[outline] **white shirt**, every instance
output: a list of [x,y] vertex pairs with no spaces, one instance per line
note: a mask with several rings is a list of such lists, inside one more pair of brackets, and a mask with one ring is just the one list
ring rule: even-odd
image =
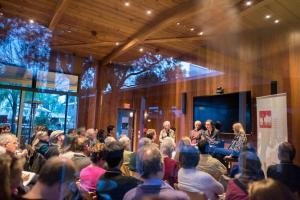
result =
[[184,190],[192,192],[203,192],[209,200],[214,200],[218,199],[218,195],[222,194],[224,193],[224,189],[221,183],[218,182],[210,175],[208,173],[197,170],[195,169],[197,168],[187,169],[181,168],[178,172],[178,185],[179,189],[184,191]]

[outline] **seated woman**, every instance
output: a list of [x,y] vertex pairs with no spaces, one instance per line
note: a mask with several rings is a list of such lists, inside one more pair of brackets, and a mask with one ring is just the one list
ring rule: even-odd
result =
[[96,191],[96,187],[99,177],[103,175],[106,171],[104,168],[105,163],[106,151],[105,145],[102,143],[97,143],[91,148],[90,152],[90,156],[92,163],[88,166],[82,169],[80,173],[80,187],[84,190],[90,192]]
[[235,136],[228,149],[222,148],[217,148],[211,147],[209,151],[211,153],[217,156],[218,157],[222,156],[225,160],[226,159],[233,157],[238,157],[240,152],[247,141],[247,138],[243,127],[241,123],[237,123],[233,124],[233,129]]

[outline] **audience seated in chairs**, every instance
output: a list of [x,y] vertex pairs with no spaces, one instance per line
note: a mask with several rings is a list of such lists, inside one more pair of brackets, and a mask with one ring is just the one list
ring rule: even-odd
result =
[[122,145],[118,142],[112,142],[107,146],[107,150],[106,163],[107,161],[108,168],[105,174],[99,178],[99,180],[97,184],[97,191],[96,189],[97,196],[99,200],[104,199],[102,200],[111,199],[122,199],[126,192],[135,187],[140,183],[141,183],[140,180],[136,179],[137,178],[127,176],[123,176],[121,171],[120,170],[121,165],[122,167],[123,159],[123,152],[124,150]]
[[162,156],[157,146],[153,144],[149,144],[139,149],[137,153],[137,169],[141,176],[144,180],[144,183],[131,190],[124,196],[123,200],[141,200],[148,196],[152,197],[154,196],[157,198],[161,199],[184,200],[188,200],[189,198],[185,193],[178,191],[174,190],[170,185],[166,183],[162,180],[163,176],[163,167]]
[[199,152],[194,146],[190,145],[182,146],[179,156],[179,160],[181,168],[178,173],[178,186],[180,190],[188,191],[193,192],[201,192],[205,193],[206,197],[211,200],[218,199],[218,195],[223,194],[224,190],[223,186],[218,182],[210,175],[208,173],[197,170],[196,167],[199,161]]
[[274,179],[279,181],[284,184],[290,188],[292,192],[297,193],[300,198],[300,167],[294,164],[293,161],[295,157],[296,152],[295,148],[292,144],[287,142],[284,142],[279,145],[278,150],[278,157],[280,161],[280,163],[275,165],[269,166],[267,172],[267,176]]
[[208,148],[208,144],[209,145],[207,141],[200,141],[198,144],[198,149],[200,153],[200,159],[196,168],[199,170],[207,173],[214,177],[217,181],[219,181],[221,176],[225,174],[227,174],[227,169],[218,159],[214,158],[207,152]]
[[228,182],[226,194],[226,200],[237,200],[235,199],[244,200],[248,200],[248,184],[252,182],[264,179],[264,174],[261,168],[261,164],[260,160],[257,155],[255,149],[250,146],[248,146],[248,148],[241,152],[238,159],[239,163],[239,168],[240,174],[236,175],[237,177],[238,178],[233,179]]

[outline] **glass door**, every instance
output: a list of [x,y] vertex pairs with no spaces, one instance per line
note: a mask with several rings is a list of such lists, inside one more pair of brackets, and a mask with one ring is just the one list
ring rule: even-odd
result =
[[9,127],[10,129],[11,130],[6,130],[15,134],[17,133],[18,125],[18,118],[20,102],[20,90],[8,89],[4,88],[0,88],[0,126],[3,127]]
[[55,94],[43,93],[34,93],[34,97],[32,103],[32,114],[34,121],[33,119],[32,127],[34,127],[38,125],[45,126],[50,130],[64,130],[65,121],[66,115],[66,95]]

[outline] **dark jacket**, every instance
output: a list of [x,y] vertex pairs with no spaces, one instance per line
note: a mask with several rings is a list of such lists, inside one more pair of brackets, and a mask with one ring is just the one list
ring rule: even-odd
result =
[[135,187],[139,184],[143,182],[133,177],[125,176],[123,176],[121,171],[117,169],[112,169],[114,170],[109,170],[101,177],[100,177],[98,182],[96,191],[98,199],[101,200],[105,200],[110,199],[115,200],[119,200],[123,199],[123,196],[130,190]]

